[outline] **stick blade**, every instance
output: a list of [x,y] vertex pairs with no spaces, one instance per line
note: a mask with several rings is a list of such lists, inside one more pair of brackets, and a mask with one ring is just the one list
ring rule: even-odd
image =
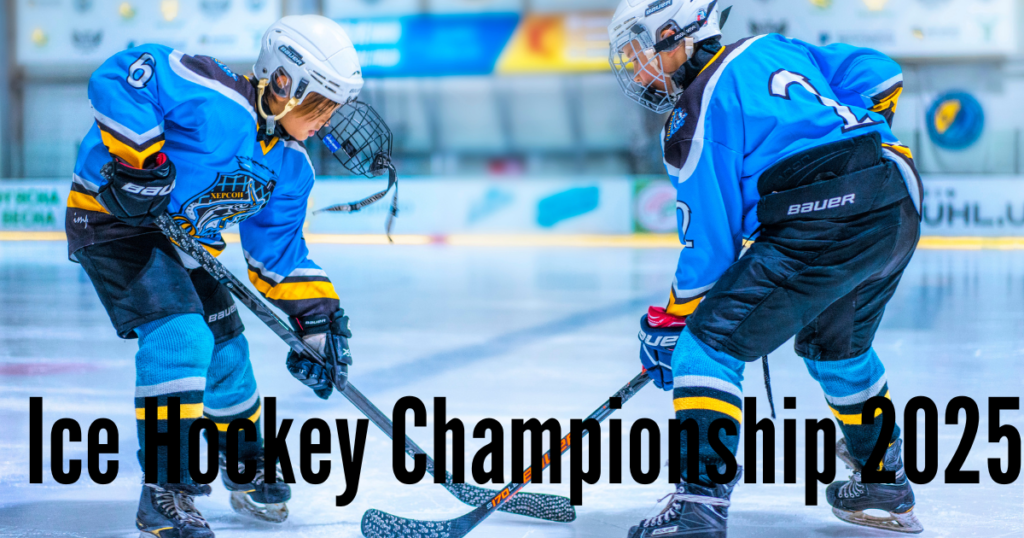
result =
[[[507,513],[555,522],[567,523],[576,520],[576,512],[569,499],[558,495],[519,492],[500,506],[498,510]],[[464,503],[473,506],[478,506],[490,502],[499,492],[464,483],[462,484],[445,484],[446,488],[457,498]]]
[[464,533],[453,532],[452,521],[427,521],[407,519],[375,509],[369,509],[363,515],[361,523],[362,534],[367,538],[460,538]]

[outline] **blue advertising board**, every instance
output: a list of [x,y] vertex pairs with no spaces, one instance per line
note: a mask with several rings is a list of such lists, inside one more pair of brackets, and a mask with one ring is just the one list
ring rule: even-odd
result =
[[421,15],[399,17],[364,19],[337,19],[348,32],[357,48],[365,77],[419,77],[491,74],[497,61],[519,23],[520,15],[513,13],[483,14]]

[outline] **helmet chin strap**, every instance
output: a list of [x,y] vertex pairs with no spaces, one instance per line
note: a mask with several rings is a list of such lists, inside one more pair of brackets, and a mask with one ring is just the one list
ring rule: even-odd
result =
[[[670,95],[675,94],[679,89],[676,85],[674,79],[672,78],[672,74],[665,72],[663,67],[660,67],[662,72],[662,78],[665,84],[666,92]],[[683,43],[684,49],[686,56],[686,61],[688,61],[694,56],[695,44],[692,37],[685,37]]]
[[261,79],[258,84],[257,109],[261,117],[266,120],[265,134],[270,137],[275,131],[277,121],[281,119],[295,107],[299,102],[297,98],[290,98],[281,113],[275,115],[271,115],[264,111],[263,106],[263,98],[265,90],[269,83],[269,79]]

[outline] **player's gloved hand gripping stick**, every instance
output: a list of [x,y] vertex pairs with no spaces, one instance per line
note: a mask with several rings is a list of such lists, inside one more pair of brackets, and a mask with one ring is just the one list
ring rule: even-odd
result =
[[342,308],[330,315],[314,315],[289,319],[296,333],[305,341],[315,347],[326,360],[324,367],[302,354],[290,349],[286,362],[286,368],[298,380],[311,388],[318,397],[327,401],[335,386],[343,387],[347,384],[348,368],[352,363],[348,339],[353,336],[349,328],[349,320]]
[[[310,358],[321,366],[326,365],[323,356],[307,342],[290,329],[256,294],[251,291],[184,230],[175,224],[169,215],[165,213],[156,219],[156,224],[168,238],[193,258],[247,307],[295,352]],[[543,494],[525,494],[503,501],[501,510],[509,513],[560,522],[570,522],[576,518],[575,510],[567,497]],[[335,388],[390,438],[394,439],[393,422],[349,382],[346,386],[336,377]],[[455,484],[450,474],[446,472],[443,486],[460,501],[473,506],[490,501],[498,492],[469,484]],[[427,472],[434,476],[434,462],[428,454],[408,437],[404,437],[405,452],[412,457],[422,453],[426,457]]]
[[679,337],[686,325],[686,318],[666,313],[666,308],[651,306],[648,311],[641,319],[641,328],[638,336],[641,342],[640,357],[641,363],[656,386],[669,392],[673,389],[672,356]]
[[[361,524],[361,531],[366,538],[462,538],[496,511],[507,511],[506,505],[513,503],[522,495],[531,495],[519,492],[531,481],[527,479],[524,483],[511,482],[497,494],[485,501],[472,511],[458,518],[442,521],[428,521],[403,518],[375,509],[371,509],[364,513]],[[624,403],[630,399],[651,380],[645,369],[613,395],[587,418],[602,422]],[[550,449],[541,459],[541,468],[533,473],[529,467],[523,474],[529,477],[535,476],[551,465]],[[570,435],[565,435],[560,443],[561,451],[558,457],[569,449],[571,443],[579,443],[578,439],[570,439]],[[612,406],[612,399],[617,399],[616,406]],[[583,436],[587,435],[587,430],[583,430]]]

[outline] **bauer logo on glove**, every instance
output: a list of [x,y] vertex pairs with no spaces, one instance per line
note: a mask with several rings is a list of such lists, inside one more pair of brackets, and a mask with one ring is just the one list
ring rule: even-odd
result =
[[293,327],[304,340],[320,353],[326,363],[322,365],[304,355],[290,351],[286,360],[286,367],[294,377],[312,389],[319,398],[327,400],[335,387],[342,391],[347,384],[348,368],[353,362],[348,342],[352,335],[349,326],[349,320],[342,308],[328,316],[322,314],[290,319]]
[[648,313],[641,318],[641,327],[638,337],[641,342],[640,359],[655,385],[664,390],[669,390],[673,389],[672,366],[672,355],[680,334],[685,327],[685,318],[669,315],[660,307],[650,307]]

